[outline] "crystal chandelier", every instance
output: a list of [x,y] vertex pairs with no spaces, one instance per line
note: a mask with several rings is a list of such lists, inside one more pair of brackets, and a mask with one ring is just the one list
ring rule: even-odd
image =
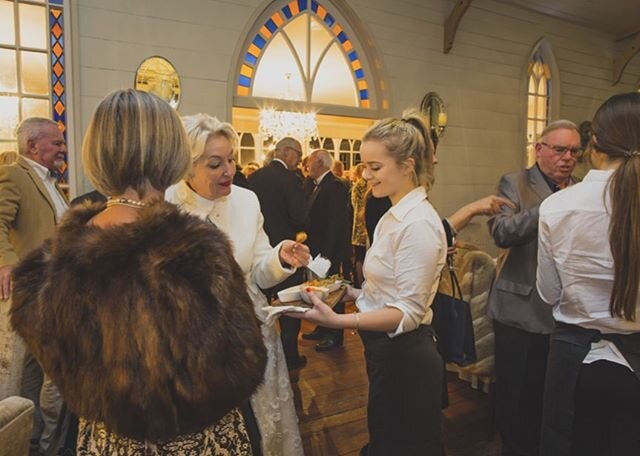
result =
[[283,111],[272,109],[261,109],[259,115],[259,132],[264,138],[272,137],[275,143],[285,137],[292,137],[298,140],[305,145],[309,140],[318,136],[318,130],[315,112],[306,113]]

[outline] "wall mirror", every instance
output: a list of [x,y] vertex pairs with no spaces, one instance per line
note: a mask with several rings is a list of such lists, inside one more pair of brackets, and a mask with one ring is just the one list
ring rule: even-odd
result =
[[179,75],[173,65],[167,60],[159,56],[154,56],[144,60],[137,69],[135,81],[135,89],[152,93],[167,101],[175,110],[179,104],[181,93],[181,87]]

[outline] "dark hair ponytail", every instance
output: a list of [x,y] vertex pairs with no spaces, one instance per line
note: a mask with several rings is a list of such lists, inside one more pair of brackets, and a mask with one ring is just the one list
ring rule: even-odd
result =
[[608,99],[597,111],[592,124],[593,129],[592,146],[596,151],[608,155],[610,159],[622,161],[610,179],[611,206],[611,218],[609,230],[609,241],[614,263],[614,281],[610,302],[610,312],[612,316],[631,321],[635,320],[640,280],[640,94],[636,92],[616,95]]

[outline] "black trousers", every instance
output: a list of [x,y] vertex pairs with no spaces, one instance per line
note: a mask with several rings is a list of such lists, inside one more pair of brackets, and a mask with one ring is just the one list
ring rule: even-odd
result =
[[640,381],[632,371],[622,365],[603,360],[588,364],[582,364],[575,393],[574,426],[572,452],[572,456],[634,456],[640,454]]
[[550,336],[530,332],[494,321],[496,377],[496,415],[502,441],[502,456],[538,456],[542,415],[546,368],[549,349]]
[[391,339],[385,333],[360,331],[360,335],[364,345],[367,371],[369,382],[368,417],[369,442],[367,456],[387,456],[391,455],[414,456],[440,456],[442,452],[441,417],[441,394],[443,370],[442,360],[436,349],[432,327],[422,325],[418,329]]

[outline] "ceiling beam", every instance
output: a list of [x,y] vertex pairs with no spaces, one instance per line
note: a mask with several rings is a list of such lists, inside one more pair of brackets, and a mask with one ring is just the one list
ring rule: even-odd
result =
[[459,24],[467,10],[471,4],[473,0],[458,0],[453,9],[450,13],[445,22],[444,33],[444,53],[447,54],[451,51]]
[[615,59],[614,64],[613,82],[612,86],[618,84],[626,67],[631,60],[640,50],[640,34],[638,34],[625,48],[619,58]]

